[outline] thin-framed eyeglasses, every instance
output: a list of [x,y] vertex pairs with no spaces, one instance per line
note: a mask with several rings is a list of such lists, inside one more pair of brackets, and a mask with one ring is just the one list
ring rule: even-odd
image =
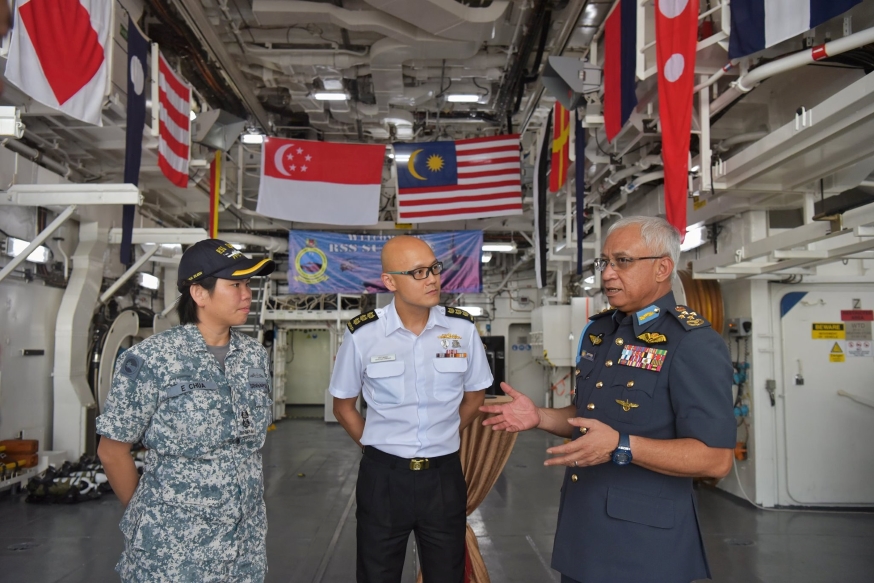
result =
[[609,265],[615,270],[619,271],[624,270],[632,266],[636,261],[656,259],[660,259],[668,256],[653,256],[639,257],[635,258],[622,256],[623,257],[618,257],[611,261],[605,258],[595,258],[593,264],[594,268],[599,272],[603,272],[607,267]]
[[428,267],[422,267],[406,271],[387,271],[386,274],[396,274],[412,276],[414,280],[423,280],[428,278],[431,274],[438,275],[443,271],[443,264],[440,260]]

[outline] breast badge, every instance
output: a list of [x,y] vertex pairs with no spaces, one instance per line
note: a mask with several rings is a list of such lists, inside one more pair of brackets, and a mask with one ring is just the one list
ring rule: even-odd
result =
[[435,355],[439,358],[444,358],[461,357],[466,358],[467,354],[459,351],[462,337],[456,334],[448,333],[439,335],[438,337],[441,343],[441,347],[444,349],[444,353],[438,353]]
[[667,343],[667,339],[665,335],[660,333],[652,332],[647,332],[636,337],[648,344],[656,344]]
[[593,334],[589,334],[589,338],[592,345],[597,346],[601,344],[602,344],[604,334],[602,333],[597,335]]
[[623,411],[627,412],[634,408],[638,408],[639,406],[638,404],[625,400],[616,399],[615,402],[623,407]]
[[623,349],[618,363],[622,365],[656,371],[657,372],[661,370],[668,350],[642,346],[626,345]]

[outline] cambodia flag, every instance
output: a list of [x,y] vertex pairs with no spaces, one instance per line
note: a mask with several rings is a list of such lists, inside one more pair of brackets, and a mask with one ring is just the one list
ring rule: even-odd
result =
[[372,225],[378,222],[383,167],[386,149],[384,145],[368,145],[267,138],[262,147],[262,163],[257,210],[262,215],[291,221],[341,225]]
[[604,105],[603,110],[608,141],[612,141],[627,121],[637,104],[635,75],[636,53],[637,4],[635,0],[622,0],[606,20],[604,34],[605,41],[604,70]]

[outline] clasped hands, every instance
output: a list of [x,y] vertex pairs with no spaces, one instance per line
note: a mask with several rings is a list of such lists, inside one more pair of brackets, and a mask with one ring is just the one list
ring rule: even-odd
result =
[[[508,383],[501,383],[501,387],[507,396],[512,398],[512,402],[496,405],[484,405],[479,408],[481,412],[494,414],[483,421],[483,425],[499,431],[520,432],[539,427],[557,435],[571,436],[574,428],[581,428],[582,435],[565,444],[547,449],[547,453],[553,456],[544,462],[544,466],[557,466],[582,467],[596,465],[610,461],[613,452],[618,445],[619,433],[608,425],[595,419],[580,417],[562,417],[563,409],[539,409],[530,398],[514,389]],[[569,426],[562,425],[565,421]]]

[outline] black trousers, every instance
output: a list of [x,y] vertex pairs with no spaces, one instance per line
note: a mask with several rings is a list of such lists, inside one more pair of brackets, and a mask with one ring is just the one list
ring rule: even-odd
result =
[[357,583],[400,583],[407,543],[411,531],[415,533],[424,583],[462,583],[464,573],[467,490],[458,453],[429,459],[430,469],[411,470],[408,461],[367,446],[360,465],[356,494],[357,508]]

